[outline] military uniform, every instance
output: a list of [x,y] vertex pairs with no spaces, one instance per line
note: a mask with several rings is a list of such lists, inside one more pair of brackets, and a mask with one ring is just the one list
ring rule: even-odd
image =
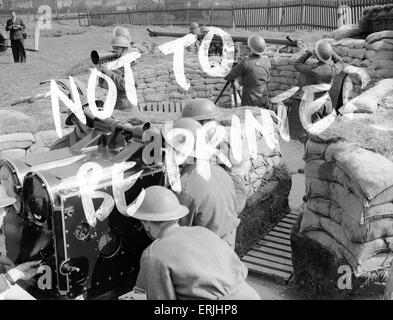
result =
[[269,59],[266,57],[253,54],[247,60],[239,62],[224,79],[233,81],[240,77],[241,77],[243,86],[242,99],[242,106],[254,106],[268,108],[269,106],[269,101],[267,89],[267,84],[270,80],[271,66]]
[[181,183],[182,191],[178,197],[180,203],[189,209],[189,214],[180,220],[179,224],[183,226],[202,226],[207,228],[215,233],[229,244],[233,248],[235,248],[236,229],[240,222],[237,216],[236,195],[234,183],[226,171],[218,165],[210,164],[211,177],[208,181],[198,174],[195,165],[188,165],[182,170],[181,177]]
[[[138,111],[137,106],[133,106],[128,99],[126,93],[124,74],[123,68],[115,70],[111,70],[105,69],[100,71],[104,73],[104,74],[111,78],[115,85],[117,89],[117,98],[115,106],[115,109],[120,110],[127,110],[133,112],[131,113],[135,113]],[[99,77],[99,86],[105,89],[108,89],[108,86],[105,80]]]
[[[333,54],[331,60],[327,62],[318,61],[310,64],[306,64],[306,62],[312,55],[311,51],[306,51],[295,63],[295,69],[301,73],[305,76],[305,86],[321,84],[327,84],[332,83],[335,76],[339,74],[342,70],[343,66],[341,58],[334,53]],[[330,95],[325,103],[317,113],[313,115],[313,121],[316,121],[318,117],[322,118],[329,114],[333,111],[332,104]],[[326,92],[319,92],[315,94],[315,100],[321,97]]]
[[235,300],[259,300],[260,298],[256,291],[246,283],[248,269],[240,260],[233,250],[228,246],[212,232],[202,227],[182,227],[172,226],[163,230],[156,240],[144,251],[140,263],[141,267],[135,286],[145,291],[149,300],[197,300],[201,299],[220,300],[230,299]]
[[55,150],[70,147],[78,142],[88,135],[92,130],[92,129],[87,126],[82,124],[76,117],[73,113],[70,122],[71,120],[74,125],[75,123],[75,127],[73,131],[69,134],[61,138],[54,143],[50,148],[50,150]]
[[242,138],[243,142],[242,147],[242,157],[241,161],[237,161],[233,158],[230,142],[230,127],[225,127],[226,131],[226,135],[225,139],[219,146],[219,150],[227,157],[230,162],[232,166],[229,169],[225,164],[221,164],[220,160],[215,158],[214,160],[221,165],[230,176],[235,186],[236,200],[236,211],[238,215],[242,212],[246,204],[249,192],[249,188],[246,182],[246,177],[248,174],[250,167],[246,161],[249,157],[248,148],[246,143],[244,140],[244,132],[242,129]]

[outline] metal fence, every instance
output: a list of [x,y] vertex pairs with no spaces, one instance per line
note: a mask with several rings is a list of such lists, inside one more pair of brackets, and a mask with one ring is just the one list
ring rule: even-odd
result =
[[105,26],[119,24],[173,26],[188,26],[193,22],[197,22],[202,25],[209,25],[226,28],[263,29],[298,29],[333,30],[340,26],[340,18],[347,23],[356,23],[361,19],[364,8],[372,5],[391,4],[392,0],[292,0],[284,1],[264,0],[265,1],[253,4],[242,3],[233,5],[229,7],[207,8],[191,8],[169,9],[164,8],[158,9],[151,9],[129,10],[121,12],[108,12],[82,13],[78,14],[79,24],[84,25],[92,25]]

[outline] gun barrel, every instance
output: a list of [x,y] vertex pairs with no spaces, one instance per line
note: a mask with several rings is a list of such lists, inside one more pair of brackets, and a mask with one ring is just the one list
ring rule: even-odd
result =
[[[297,47],[301,46],[302,41],[296,40],[281,39],[275,38],[264,38],[266,43],[271,44],[283,45],[290,46],[297,46]],[[163,32],[159,32],[148,29],[149,34],[152,38],[152,36],[157,37],[172,37],[179,38],[184,36],[188,33],[179,33]],[[231,36],[233,41],[236,42],[240,42],[246,44],[247,44],[248,38],[249,37],[241,36]],[[197,39],[202,40],[203,39],[203,35],[199,35]]]
[[94,65],[97,65],[108,61],[113,60],[117,58],[117,54],[112,51],[106,52],[93,50],[91,53],[91,60]]

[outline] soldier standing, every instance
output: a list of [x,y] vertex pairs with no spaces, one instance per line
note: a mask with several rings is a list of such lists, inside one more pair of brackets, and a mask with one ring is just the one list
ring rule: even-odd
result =
[[224,80],[233,81],[240,77],[242,80],[243,89],[242,94],[242,106],[253,106],[265,108],[269,108],[269,101],[267,89],[267,83],[270,81],[271,65],[267,56],[263,56],[266,46],[264,39],[258,35],[253,35],[248,38],[248,46],[250,49],[252,54],[245,60],[238,63],[225,78]]
[[246,266],[242,263],[234,251],[222,240],[216,234],[205,228],[197,226],[193,227],[180,227],[177,220],[187,215],[188,211],[187,207],[181,205],[175,195],[168,189],[158,186],[146,188],[145,196],[140,208],[133,214],[129,214],[134,218],[141,220],[146,232],[154,241],[143,253],[140,264],[140,270],[134,290],[136,292],[141,290],[146,292],[148,300],[198,300],[202,299],[217,300],[260,300],[258,293],[246,283],[246,279],[248,271]]
[[[305,86],[333,83],[334,77],[342,71],[343,63],[341,59],[333,50],[330,44],[323,40],[319,40],[316,44],[314,50],[306,50],[304,54],[295,62],[295,69],[305,76]],[[330,95],[328,99],[325,103],[312,117],[313,122],[324,117],[333,111]],[[307,64],[308,59],[315,54],[318,60],[317,62]],[[315,100],[322,96],[327,92],[317,92],[315,95]]]
[[[132,113],[136,113],[138,110],[136,105],[132,105],[128,99],[126,93],[124,73],[124,69],[122,68],[115,70],[111,70],[104,64],[102,65],[100,65],[98,69],[103,73],[112,79],[116,86],[117,90],[117,100],[115,105],[115,109],[122,110],[128,110],[132,112]],[[117,59],[125,55],[130,52],[131,42],[130,38],[124,35],[117,35],[111,42],[113,49],[117,54]],[[98,82],[100,86],[105,89],[108,89],[107,83],[104,79],[100,78]],[[119,34],[119,31],[116,33]]]

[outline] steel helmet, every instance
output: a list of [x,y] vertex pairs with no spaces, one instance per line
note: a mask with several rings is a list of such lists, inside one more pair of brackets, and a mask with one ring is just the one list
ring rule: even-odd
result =
[[129,215],[133,218],[146,221],[170,221],[177,220],[187,215],[189,211],[188,208],[180,204],[178,199],[174,193],[170,190],[164,187],[160,186],[151,186],[145,190],[144,198],[139,208],[132,215],[129,211]]
[[315,53],[318,59],[323,62],[326,62],[330,60],[332,56],[333,52],[333,50],[330,44],[327,42],[323,40],[320,40],[316,43],[315,48]]
[[14,198],[9,197],[4,186],[0,184],[0,208],[4,208],[13,205],[16,201],[16,199]]
[[250,49],[254,54],[261,55],[264,51],[266,48],[266,44],[264,38],[259,35],[250,35],[247,42]]
[[129,48],[130,46],[130,42],[126,37],[122,36],[117,36],[112,40],[111,45],[115,47]]
[[[197,136],[198,129],[202,129],[202,125],[197,121],[195,119],[189,118],[179,118],[173,122],[173,125],[165,126],[162,129],[162,133],[165,140],[170,140],[167,138],[169,133],[172,129],[183,129],[187,130],[191,132],[194,138],[194,144],[193,149],[190,155],[188,156],[195,156],[195,144]],[[179,151],[181,145],[184,144],[185,136],[183,135],[178,135],[176,136],[175,136],[172,143],[176,150]]]
[[192,30],[199,27],[199,24],[195,22],[194,22],[190,24],[190,30]]
[[207,99],[203,98],[197,98],[188,102],[183,109],[181,118],[191,118],[198,121],[205,120],[216,119],[220,114],[218,109],[216,105],[211,101]]
[[118,26],[114,28],[113,33],[113,38],[120,36],[124,37],[129,40],[130,43],[131,41],[131,35],[128,29],[124,27],[120,26]]

